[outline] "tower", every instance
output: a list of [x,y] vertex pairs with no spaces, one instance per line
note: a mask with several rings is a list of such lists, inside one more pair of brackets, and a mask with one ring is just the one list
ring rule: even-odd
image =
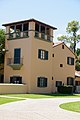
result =
[[5,57],[4,74],[4,82],[9,83],[21,84],[25,84],[27,85],[27,89],[26,92],[31,93],[47,93],[52,92],[52,58],[51,60],[52,54],[53,36],[53,31],[57,29],[56,28],[44,23],[34,19],[28,19],[30,20],[21,21],[5,24],[2,25],[6,27],[6,34],[5,47],[8,51],[5,53]]

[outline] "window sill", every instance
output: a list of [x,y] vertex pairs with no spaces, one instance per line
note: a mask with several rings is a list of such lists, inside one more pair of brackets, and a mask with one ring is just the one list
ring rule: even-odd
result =
[[40,88],[48,88],[46,87],[37,87]]

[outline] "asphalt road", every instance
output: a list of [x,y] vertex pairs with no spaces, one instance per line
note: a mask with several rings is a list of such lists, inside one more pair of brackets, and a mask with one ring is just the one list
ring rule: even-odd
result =
[[66,102],[75,101],[80,101],[80,98],[56,98],[52,99],[53,98],[49,99],[29,99],[21,101],[19,101],[15,102],[2,105],[0,105],[0,120],[80,120],[80,113],[74,112],[69,111],[61,109],[60,107],[59,109],[59,104]]

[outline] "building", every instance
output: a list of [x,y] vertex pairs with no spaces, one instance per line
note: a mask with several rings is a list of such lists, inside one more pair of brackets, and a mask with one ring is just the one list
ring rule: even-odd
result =
[[80,93],[80,71],[75,71],[75,81],[76,89],[76,93]]
[[66,46],[63,42],[58,42],[60,43],[54,43],[53,46],[53,53],[52,57],[53,55],[52,62],[52,66],[53,70],[51,71],[53,71],[52,76],[53,74],[53,80],[55,84],[54,83],[54,88],[56,87],[56,89],[53,90],[56,90],[53,92],[57,91],[57,87],[57,86],[64,85],[73,85],[74,87],[75,83],[75,79],[74,81],[75,75],[75,61],[74,63],[75,59],[75,55],[71,50],[71,49]]
[[[72,51],[63,43],[61,43],[57,45],[55,44],[53,45],[54,30],[58,29],[57,28],[36,20],[34,19],[30,19],[28,20],[22,21],[5,24],[2,25],[6,27],[6,34],[5,51],[5,56],[4,75],[4,83],[9,83],[13,83],[15,84],[11,84],[17,87],[17,91],[15,87],[12,88],[9,84],[8,89],[6,89],[6,93],[8,90],[8,93],[49,93],[56,92],[57,85],[58,86],[62,84],[74,84],[74,59],[75,57]],[[22,88],[18,90],[19,84],[24,86]],[[6,87],[5,85],[5,87],[4,90]],[[9,88],[10,86],[10,90]],[[15,92],[14,90],[15,88]]]

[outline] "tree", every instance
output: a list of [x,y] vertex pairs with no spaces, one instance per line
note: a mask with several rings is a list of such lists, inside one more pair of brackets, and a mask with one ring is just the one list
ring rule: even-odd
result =
[[75,68],[77,71],[80,71],[80,49],[78,48],[77,47],[76,54],[77,58],[76,56]]
[[4,63],[4,54],[3,50],[5,47],[5,31],[2,29],[0,29],[0,64],[3,63]]
[[78,56],[80,55],[80,48],[77,48],[76,53],[77,57]]
[[75,54],[76,49],[76,45],[79,41],[80,43],[80,33],[78,36],[77,33],[80,28],[79,23],[79,22],[72,20],[74,21],[69,22],[67,27],[66,28],[66,33],[67,31],[68,35],[63,35],[57,38],[57,39],[66,43],[70,43],[70,46],[73,50]]

